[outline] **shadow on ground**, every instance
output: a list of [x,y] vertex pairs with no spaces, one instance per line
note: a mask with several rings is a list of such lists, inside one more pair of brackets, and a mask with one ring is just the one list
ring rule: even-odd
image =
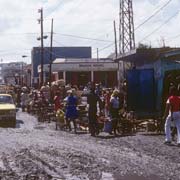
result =
[[111,135],[100,135],[96,136],[96,138],[105,139],[109,139],[118,138],[130,136],[135,136],[135,134],[124,134],[122,135],[115,135],[117,136]]
[[143,133],[141,133],[141,135],[148,136],[161,136],[166,134],[162,133],[150,132],[149,133],[147,132]]
[[16,127],[14,128],[20,128],[21,124],[23,124],[25,123],[21,120],[16,119]]

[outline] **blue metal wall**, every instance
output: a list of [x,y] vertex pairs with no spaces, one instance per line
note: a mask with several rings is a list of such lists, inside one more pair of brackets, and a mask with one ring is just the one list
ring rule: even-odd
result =
[[[52,57],[54,61],[57,58],[90,58],[92,57],[91,52],[91,47],[53,47],[53,50]],[[37,67],[41,64],[41,51],[40,47],[34,47],[32,50],[32,59],[33,77],[38,77]],[[48,47],[49,48],[44,48],[44,64],[49,64],[50,48]]]
[[128,109],[131,110],[138,112],[153,112],[155,108],[155,93],[154,74],[154,70],[152,69],[143,69],[139,70],[135,69],[133,70],[129,70],[127,73],[127,80],[128,84],[127,91],[127,99]]

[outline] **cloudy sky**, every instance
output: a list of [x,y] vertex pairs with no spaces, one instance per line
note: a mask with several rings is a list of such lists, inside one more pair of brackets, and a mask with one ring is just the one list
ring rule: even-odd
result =
[[[44,14],[44,30],[45,34],[49,35],[51,24],[51,19],[54,18],[54,39],[53,46],[92,46],[92,53],[93,57],[96,57],[96,49],[99,48],[99,57],[106,57],[114,51],[114,45],[109,46],[114,40],[113,20],[116,20],[117,26],[118,28],[119,0],[0,0],[0,58],[3,62],[20,61],[30,62],[31,50],[33,46],[39,46],[40,42],[36,40],[39,35],[40,37],[40,26],[37,21],[40,16],[37,10],[43,6]],[[140,42],[156,47],[162,46],[163,42],[168,46],[180,46],[180,0],[133,0],[135,30],[136,46]],[[50,37],[44,41],[45,46],[49,46],[50,42]],[[145,24],[141,25],[148,17],[149,19]],[[22,54],[28,56],[27,58],[22,58]]]

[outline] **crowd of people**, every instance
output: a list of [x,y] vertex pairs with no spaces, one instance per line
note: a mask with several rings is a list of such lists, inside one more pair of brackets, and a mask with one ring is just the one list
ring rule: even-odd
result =
[[[89,83],[84,87],[80,90],[75,86],[71,86],[70,84],[66,85],[62,82],[59,84],[55,84],[50,88],[48,85],[42,86],[40,90],[30,89],[27,87],[17,88],[15,92],[16,92],[16,98],[17,106],[21,107],[22,111],[26,111],[30,113],[33,112],[33,107],[36,103],[36,105],[45,107],[53,104],[54,110],[58,118],[58,112],[64,112],[64,125],[70,132],[72,129],[72,124],[73,122],[73,127],[75,134],[77,131],[77,123],[80,118],[79,110],[80,112],[79,106],[84,106],[84,110],[88,111],[87,112],[88,122],[88,128],[91,136],[95,136],[100,133],[100,129],[98,121],[98,117],[104,117],[104,119],[111,119],[111,126],[108,133],[112,134],[117,135],[117,125],[119,118],[119,111],[122,107],[124,103],[124,96],[122,92],[121,94],[117,88],[105,88],[100,84],[93,84]],[[86,102],[82,102],[83,97],[85,96]]]
[[[35,103],[35,102],[39,102],[39,106],[47,106],[52,103],[57,117],[59,112],[61,118],[64,117],[64,125],[70,132],[72,129],[72,122],[73,124],[75,134],[77,131],[77,120],[80,119],[79,109],[78,106],[83,104],[82,97],[86,97],[86,102],[84,105],[87,112],[88,122],[88,126],[91,136],[96,136],[100,133],[100,129],[98,121],[98,117],[103,117],[110,120],[110,127],[108,131],[110,135],[111,134],[117,135],[117,126],[120,119],[119,112],[121,108],[126,108],[126,94],[123,88],[122,93],[116,88],[105,88],[100,85],[102,84],[87,84],[83,89],[79,90],[76,86],[66,85],[63,83],[52,85],[51,90],[48,85],[44,86],[39,90],[30,89],[26,87],[16,88],[16,98],[17,106],[21,106],[23,112],[24,111],[31,112]],[[177,130],[177,143],[180,147],[180,103],[179,86],[171,86],[169,92],[168,99],[167,97],[165,112],[163,118],[165,121],[164,131],[165,133],[165,144],[171,144],[175,130]],[[172,123],[175,128],[172,133]]]
[[[35,104],[43,109],[45,107],[49,106],[50,104],[53,105],[53,110],[57,117],[63,118],[63,127],[66,127],[70,132],[72,129],[72,122],[75,134],[77,131],[77,123],[80,118],[80,111],[83,104],[85,110],[87,111],[86,116],[88,119],[88,126],[91,136],[95,136],[99,134],[102,129],[99,124],[99,119],[105,124],[106,120],[110,121],[110,127],[108,131],[110,135],[111,134],[117,135],[117,126],[120,119],[119,112],[121,108],[126,109],[126,93],[125,88],[120,91],[116,88],[105,88],[100,84],[96,84],[96,85],[89,83],[84,87],[80,90],[75,86],[69,85],[71,84],[66,85],[62,82],[53,84],[51,88],[47,85],[41,87],[39,90],[26,87],[14,87],[15,94],[13,96],[16,102],[17,106],[22,108],[22,111],[33,112],[33,108]],[[178,87],[173,84],[169,88],[169,95],[165,98],[167,99],[166,104],[165,110],[163,118],[165,121],[164,125],[165,139],[165,144],[171,144],[175,134],[177,134],[177,143],[180,147],[180,106],[179,85]],[[83,97],[85,97],[86,101],[84,104]]]

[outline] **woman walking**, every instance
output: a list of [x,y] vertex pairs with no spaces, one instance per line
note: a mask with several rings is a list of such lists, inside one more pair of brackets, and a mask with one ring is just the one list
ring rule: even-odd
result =
[[119,116],[120,103],[119,98],[118,94],[119,96],[119,92],[118,90],[114,90],[111,97],[110,102],[110,115],[112,119],[112,131],[113,131],[115,136],[117,135],[116,133]]
[[74,127],[74,131],[76,134],[76,123],[75,119],[76,120],[78,116],[77,108],[78,100],[76,96],[75,97],[72,90],[69,91],[69,96],[67,98],[66,111],[66,115],[67,127],[68,125],[70,132],[71,130],[71,126],[70,122],[73,121]]
[[178,96],[178,92],[176,88],[174,86],[170,88],[170,95],[166,103],[166,107],[164,117],[166,117],[165,128],[165,144],[171,144],[172,139],[171,134],[171,123],[173,120],[177,129],[177,136],[178,134],[177,141],[177,145],[180,146],[180,97]]

